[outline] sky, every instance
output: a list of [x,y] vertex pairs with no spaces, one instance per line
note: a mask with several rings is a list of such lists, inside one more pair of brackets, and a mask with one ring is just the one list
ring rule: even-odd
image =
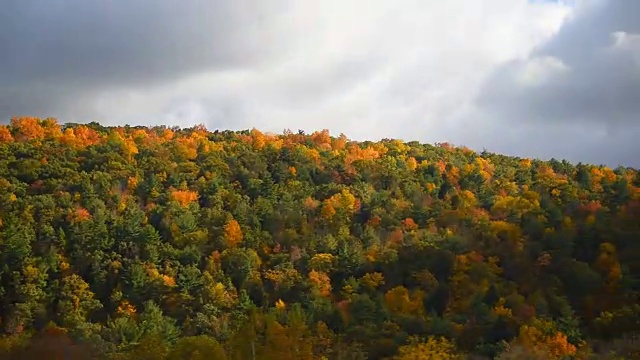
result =
[[321,1],[189,0],[2,0],[0,12],[0,122],[8,122],[12,116],[55,117],[61,122],[98,122],[111,125],[164,125],[187,127],[202,123],[209,129],[252,129],[280,133],[285,129],[311,131],[327,129],[336,136],[342,133],[355,140],[391,138],[431,143],[445,142],[517,156],[640,167],[640,1],[636,0],[396,0],[325,0]]

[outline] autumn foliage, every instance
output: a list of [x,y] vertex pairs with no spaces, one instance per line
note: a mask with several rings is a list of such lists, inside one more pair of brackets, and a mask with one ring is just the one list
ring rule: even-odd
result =
[[197,201],[198,199],[198,193],[193,191],[185,190],[173,190],[170,195],[172,200],[177,202],[181,205],[186,207],[187,206],[191,203]]
[[446,144],[423,144],[392,139],[360,142],[322,130],[310,132],[210,131],[201,125],[190,128],[129,126],[106,127],[99,124],[60,124],[54,119],[16,117],[0,127],[0,266],[0,358],[40,358],[84,351],[88,358],[113,359],[387,359],[553,359],[632,358],[638,354],[637,335],[640,331],[640,175],[637,169],[517,158]]

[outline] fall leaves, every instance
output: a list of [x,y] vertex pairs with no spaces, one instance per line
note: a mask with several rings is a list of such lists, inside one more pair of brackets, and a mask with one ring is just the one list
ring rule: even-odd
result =
[[171,200],[175,201],[184,207],[187,207],[189,204],[198,200],[198,193],[193,191],[185,190],[179,190],[175,189],[171,191],[170,196]]
[[[443,145],[435,146],[392,140],[359,143],[327,132],[268,134],[257,131],[208,133],[205,128],[125,127],[104,128],[97,124],[61,125],[50,119],[17,118],[8,126],[0,126],[0,143],[3,153],[19,155],[0,158],[0,252],[6,265],[0,271],[5,306],[0,308],[2,330],[19,329],[27,334],[37,321],[54,320],[86,338],[99,338],[111,349],[128,349],[134,339],[144,345],[176,342],[179,335],[189,339],[181,343],[213,350],[212,338],[220,339],[236,358],[333,358],[337,353],[344,358],[457,358],[466,352],[490,357],[522,358],[522,354],[536,354],[543,358],[579,357],[582,339],[610,334],[619,335],[637,329],[637,264],[640,204],[640,178],[637,171],[505,157]],[[139,340],[138,336],[151,328],[163,333],[164,341]],[[192,354],[186,345],[176,346],[175,354]],[[207,334],[205,338],[193,339],[190,334]]]
[[230,219],[224,227],[224,238],[228,246],[232,248],[239,246],[239,245],[243,239],[243,233],[241,228],[239,224],[235,219]]

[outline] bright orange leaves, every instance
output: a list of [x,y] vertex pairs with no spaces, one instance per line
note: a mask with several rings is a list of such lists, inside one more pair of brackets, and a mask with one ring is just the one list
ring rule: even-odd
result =
[[345,159],[345,165],[350,171],[354,171],[352,164],[354,162],[360,160],[370,161],[371,160],[377,159],[381,156],[381,152],[377,150],[372,147],[367,147],[363,149],[356,145],[351,145],[348,149]]
[[70,222],[75,223],[82,222],[90,219],[92,217],[87,209],[80,207],[78,207],[68,215],[68,218]]
[[549,359],[560,359],[572,356],[576,354],[577,348],[569,342],[566,336],[560,332],[556,332],[550,336],[544,333],[538,328],[533,326],[523,325],[520,330],[520,334],[516,341],[519,344],[534,353],[547,355]]
[[81,126],[83,125],[73,128],[66,128],[62,136],[61,141],[66,144],[73,146],[77,148],[81,148],[100,143],[102,137],[96,131],[85,126]]
[[193,191],[185,190],[172,190],[170,194],[171,200],[175,201],[184,207],[186,207],[193,202],[197,201],[199,196],[197,192]]
[[315,292],[321,296],[325,297],[329,297],[331,294],[331,282],[329,277],[326,273],[319,271],[312,270],[309,274],[309,281],[313,284]]
[[23,141],[27,141],[37,139],[41,139],[45,136],[45,131],[41,124],[40,119],[33,117],[16,117],[11,119],[11,124],[14,129],[16,133],[16,138]]
[[307,197],[304,201],[304,206],[307,210],[311,211],[316,209],[319,207],[320,203],[319,201],[310,197]]
[[7,143],[5,142],[10,142],[14,141],[14,139],[8,127],[3,125],[4,126],[0,126],[0,142]]
[[406,231],[413,231],[418,229],[418,226],[412,218],[406,218],[406,219],[402,221],[403,226]]
[[322,150],[328,150],[332,149],[332,141],[330,135],[329,130],[326,129],[321,131],[317,131],[310,135],[311,141],[312,141]]

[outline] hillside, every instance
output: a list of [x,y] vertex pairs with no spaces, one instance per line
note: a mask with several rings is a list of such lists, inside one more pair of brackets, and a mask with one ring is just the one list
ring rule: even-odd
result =
[[239,132],[209,132],[203,127],[185,128],[105,127],[95,123],[60,125],[52,119],[14,118],[9,126],[0,126],[0,327],[3,334],[0,351],[5,358],[34,358],[74,350],[80,358],[139,359],[443,359],[465,358],[536,359],[601,358],[611,350],[630,359],[640,348],[632,336],[640,331],[640,176],[638,170],[509,157],[442,144],[431,145],[394,140],[356,142],[324,132],[271,135],[255,130]]

